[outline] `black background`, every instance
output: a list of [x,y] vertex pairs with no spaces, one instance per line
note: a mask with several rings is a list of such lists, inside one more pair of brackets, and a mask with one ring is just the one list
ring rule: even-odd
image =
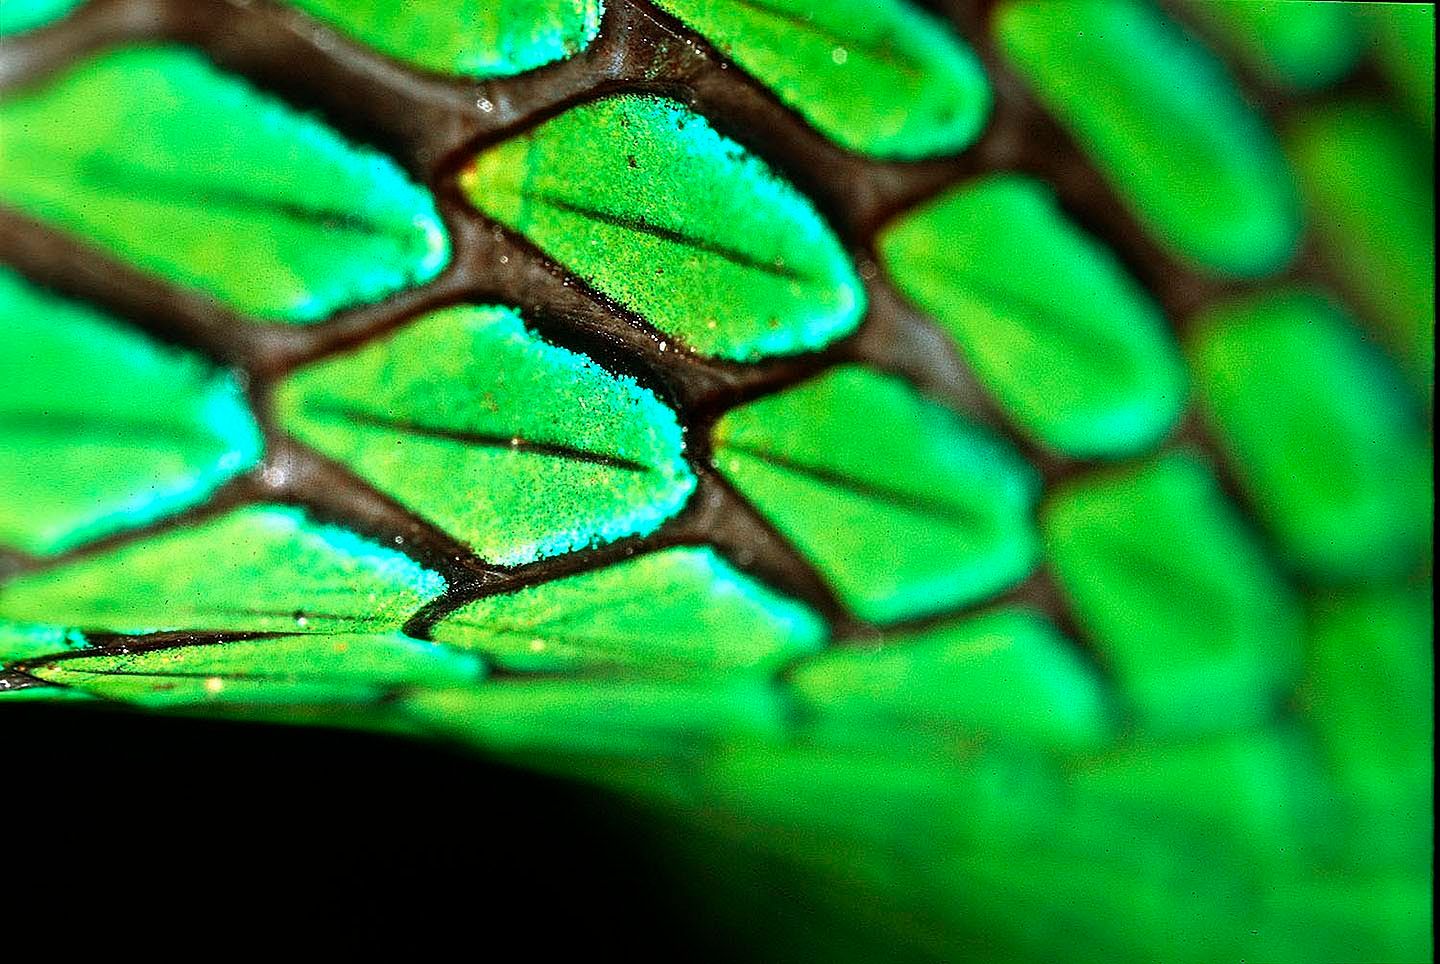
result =
[[50,942],[143,935],[146,946],[204,941],[206,950],[249,945],[284,950],[297,932],[335,948],[375,949],[381,942],[452,948],[444,957],[515,959],[741,960],[681,895],[671,866],[649,848],[640,816],[573,785],[447,749],[393,737],[309,728],[158,718],[80,707],[13,703],[0,708],[0,742],[6,761],[0,776],[0,872],[6,885],[0,915],[11,933],[31,927]]

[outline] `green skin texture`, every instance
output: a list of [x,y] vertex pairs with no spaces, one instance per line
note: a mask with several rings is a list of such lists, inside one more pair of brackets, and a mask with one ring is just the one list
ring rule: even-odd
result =
[[1072,750],[1103,746],[1113,734],[1112,709],[1098,675],[1078,658],[1071,643],[1040,615],[1024,610],[1002,610],[968,621],[947,623],[924,631],[894,634],[885,649],[833,648],[797,666],[788,680],[801,703],[834,728],[836,740],[851,734],[911,729],[943,739],[981,739],[986,733],[1003,732],[1038,746]]
[[1198,389],[1204,408],[1248,492],[1285,549],[1299,565],[1326,579],[1358,578],[1404,568],[1427,547],[1431,512],[1431,455],[1424,428],[1412,412],[1406,393],[1384,362],[1356,333],[1353,321],[1317,293],[1303,290],[1281,290],[1260,297],[1217,307],[1201,318],[1190,347]]
[[476,208],[535,243],[542,251],[679,343],[702,355],[738,361],[811,351],[855,330],[865,306],[863,289],[838,241],[808,200],[742,147],[714,131],[702,117],[674,102],[653,96],[629,95],[608,98],[569,110],[529,132],[482,152],[460,182]]
[[[477,750],[617,791],[640,803],[677,859],[696,915],[729,916],[765,961],[1430,961],[1433,668],[1423,477],[1429,434],[1385,354],[1409,367],[1411,395],[1425,394],[1432,206],[1421,136],[1433,128],[1433,13],[1357,17],[1380,38],[1372,53],[1416,113],[1377,114],[1368,104],[1305,115],[1283,134],[1308,192],[1317,247],[1359,297],[1358,321],[1336,311],[1328,294],[1267,283],[1184,322],[1195,414],[1216,441],[1239,500],[1219,487],[1214,467],[1182,453],[1135,460],[1174,420],[1185,390],[1168,337],[1155,337],[1153,308],[1094,241],[1065,222],[1048,191],[1017,177],[971,182],[901,213],[876,243],[887,277],[932,315],[1018,429],[1047,449],[1125,456],[1110,470],[1090,468],[1041,492],[1021,457],[896,378],[845,364],[716,416],[715,464],[812,562],[845,607],[890,627],[862,629],[826,646],[824,622],[799,601],[778,595],[741,551],[692,546],[649,552],[468,604],[434,625],[435,643],[402,635],[446,587],[389,542],[271,504],[190,515],[59,557],[0,583],[0,664],[52,684],[8,689],[0,673],[0,699],[117,700],[168,712],[343,723],[463,741]],[[676,418],[654,395],[541,338],[507,308],[460,307],[410,321],[379,341],[293,373],[263,400],[285,428],[332,453],[411,510],[517,558],[651,530],[674,514],[692,486]],[[741,149],[669,102],[635,97],[624,112],[641,130],[599,123],[595,104],[572,108],[573,130],[541,151],[545,176],[570,199],[622,215],[630,227],[581,252],[602,228],[531,209],[523,234],[683,347],[738,361],[821,348],[855,329],[838,310],[841,289],[855,290],[854,319],[864,310],[848,259],[812,207]],[[19,346],[8,362],[84,331],[84,343],[45,355],[47,366],[109,363],[31,382],[45,406],[98,416],[110,406],[87,397],[107,384],[142,381],[126,404],[192,425],[196,401],[232,378],[173,348],[148,347],[122,324],[21,286],[33,323],[6,332]],[[862,136],[867,110],[889,111],[907,93],[851,47],[836,65],[810,23],[769,34],[750,23],[730,50],[763,42],[796,58],[795,108],[840,145],[819,104],[862,73],[872,101],[827,108]],[[304,235],[275,210],[226,215],[227,266],[260,286],[272,282],[242,260],[283,234],[314,282],[398,270],[374,247],[328,230]],[[1073,73],[1080,92],[1108,104],[1115,71],[1137,75],[1139,104],[1172,98],[1234,104],[1233,86],[1219,71],[1198,72],[1163,50],[1163,31],[1121,58],[1125,69]],[[1158,162],[1174,144],[1209,143],[1228,159],[1273,153],[1268,141],[1222,110],[1220,137],[1187,138],[1173,115],[1153,112],[1127,148],[1163,194],[1180,175]],[[266,142],[250,126],[263,114],[250,86],[232,80],[265,187],[278,166],[332,179],[310,130],[282,109]],[[428,215],[423,191],[390,193],[394,164],[372,157],[375,182],[320,184],[337,203]],[[1038,565],[1076,619],[1082,639],[993,596]],[[318,414],[333,398],[485,437],[442,442]],[[4,155],[25,98],[46,96],[66,75],[0,98],[0,203],[17,168]],[[418,32],[380,30],[421,57],[438,3],[393,6]],[[599,453],[623,447],[645,471],[541,455],[533,442]],[[139,638],[122,650],[105,633],[172,628],[220,634],[202,646]],[[799,295],[751,267],[780,252],[808,281]],[[139,111],[127,88],[157,83],[126,68],[104,89],[119,113]],[[1173,203],[1216,224],[1217,248],[1242,244],[1236,222],[1178,196]],[[496,155],[483,176],[512,191],[528,147]],[[889,28],[817,3],[817,18],[864,37]],[[1181,179],[1237,204],[1238,190],[1197,164]],[[1001,311],[975,279],[1046,310]],[[97,506],[117,479],[141,478],[136,460],[94,482]],[[193,167],[193,144],[177,144],[158,174]],[[1274,33],[1256,19],[1251,47],[1279,56]],[[90,137],[91,127],[42,123],[47,137]],[[1096,30],[1060,20],[1055,46]],[[562,488],[555,476],[593,471],[596,485]],[[27,471],[55,471],[26,438]],[[179,219],[219,214],[213,192]],[[1383,345],[1367,345],[1355,326],[1377,323]],[[783,99],[780,76],[745,67]],[[708,219],[719,198],[737,197],[736,210]],[[710,316],[746,293],[725,325]],[[505,524],[475,512],[478,491]],[[379,2],[346,5],[358,24]],[[398,441],[411,465],[385,463]]]
[[1043,105],[1055,113],[1132,207],[1138,218],[1179,255],[1216,274],[1248,278],[1278,270],[1292,257],[1300,232],[1300,216],[1294,189],[1277,142],[1240,95],[1220,64],[1158,13],[1131,0],[1013,0],[999,9],[995,30],[1003,52]]
[[682,455],[684,436],[673,412],[631,378],[609,374],[584,356],[548,344],[528,330],[513,309],[490,306],[459,306],[427,315],[383,339],[299,371],[278,388],[273,404],[281,426],[472,546],[489,562],[516,565],[633,535],[646,535],[685,504],[696,482]]
[[983,598],[1024,578],[1035,561],[1036,548],[1030,521],[1037,485],[1029,468],[989,434],[921,396],[900,380],[857,366],[841,366],[807,383],[728,412],[714,428],[714,463],[721,473],[817,566],[846,604],[867,619],[889,622],[946,610]]
[[886,159],[910,160],[963,150],[980,134],[990,106],[990,89],[977,58],[950,30],[933,17],[898,0],[659,0],[658,5],[705,36],[722,54],[754,76],[826,136],[854,151]]
[[0,104],[0,201],[83,239],[142,270],[212,297],[227,306],[265,321],[299,323],[318,322],[340,309],[377,301],[434,277],[449,261],[449,242],[429,194],[411,182],[392,159],[348,142],[332,130],[180,48],[140,46],[115,49],[84,61],[41,86]]
[[396,552],[334,527],[315,523],[295,507],[254,505],[140,541],[133,541],[13,579],[0,587],[0,619],[51,623],[132,633],[177,629],[303,633],[379,633],[398,629],[420,606],[443,592],[445,580]]
[[1288,141],[1295,165],[1311,206],[1322,252],[1382,326],[1381,334],[1395,352],[1419,392],[1432,400],[1434,387],[1434,198],[1432,185],[1433,145],[1426,146],[1408,130],[1402,119],[1379,104],[1353,101],[1303,114],[1290,126]]
[[432,631],[433,638],[462,649],[478,651],[504,670],[537,672],[622,671],[678,677],[699,672],[768,671],[819,647],[827,634],[824,625],[808,608],[773,592],[738,571],[708,547],[677,547],[507,594],[478,599],[443,619]]
[[43,26],[60,19],[78,8],[85,0],[3,0],[4,4],[0,12],[0,37],[16,34]]
[[1045,508],[1041,522],[1050,559],[1081,624],[1092,634],[1140,712],[1156,726],[1203,730],[1261,718],[1270,711],[1270,701],[1291,682],[1299,660],[1301,625],[1298,603],[1265,562],[1254,534],[1247,530],[1201,463],[1185,455],[1169,455],[1139,470],[1088,480],[1062,490]]
[[238,378],[194,354],[163,346],[84,305],[55,298],[0,268],[0,431],[6,441],[0,450],[0,544],[38,555],[53,555],[110,533],[142,525],[203,501],[221,484],[258,462],[262,441]]
[[1364,26],[1354,5],[1343,3],[1295,3],[1290,0],[1186,0],[1185,11],[1216,32],[1249,64],[1276,85],[1302,90],[1318,89],[1343,78],[1358,64],[1365,46]]
[[1172,427],[1186,402],[1185,371],[1160,312],[1103,248],[1064,222],[1047,187],[1024,178],[1000,174],[957,188],[905,215],[882,232],[877,249],[899,288],[946,329],[983,382],[1025,432],[1055,450],[1078,456],[1116,455],[1147,448]]
[[213,708],[232,703],[247,707],[279,704],[324,705],[372,703],[397,687],[423,686],[438,687],[475,685],[485,676],[482,662],[455,650],[396,634],[378,635],[335,633],[320,639],[306,635],[230,641],[206,645],[145,650],[131,653],[86,655],[34,665],[29,671],[39,678],[100,696],[152,708],[204,706]]
[[480,79],[515,75],[569,57],[586,48],[597,34],[603,7],[602,0],[285,0],[358,41],[403,62],[428,71]]

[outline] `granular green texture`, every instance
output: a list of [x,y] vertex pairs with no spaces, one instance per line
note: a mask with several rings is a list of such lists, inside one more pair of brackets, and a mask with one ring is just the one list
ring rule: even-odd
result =
[[660,0],[656,4],[691,26],[830,138],[851,150],[886,158],[909,159],[959,151],[978,137],[990,108],[989,86],[976,56],[945,25],[901,0]]
[[41,555],[58,553],[100,536],[145,523],[205,500],[221,483],[256,464],[262,441],[237,378],[194,354],[165,346],[98,313],[95,309],[47,294],[0,267],[0,461],[0,544]]
[[1060,492],[1042,513],[1042,527],[1050,560],[1083,628],[1092,634],[1142,715],[1161,727],[1196,731],[1262,719],[1293,679],[1300,656],[1300,620],[1297,604],[1262,556],[1254,534],[1248,531],[1202,464],[1187,455],[1168,455],[1143,468],[1077,483]]
[[1435,41],[1435,9],[1433,3],[1386,3],[1357,4],[1374,39],[1379,66],[1396,90],[1412,121],[1420,126],[1433,143],[1435,131],[1436,46]]
[[950,191],[889,225],[880,235],[878,250],[900,289],[949,331],[984,384],[1027,432],[1057,450],[1080,456],[1114,455],[1151,445],[1173,425],[1185,402],[1185,371],[1159,310],[1104,249],[1063,220],[1052,194],[1041,184],[1015,175],[996,175]]
[[1011,0],[997,12],[996,31],[1003,51],[1046,107],[1055,112],[1148,227],[1164,242],[1189,260],[1220,274],[1247,277],[1276,271],[1290,259],[1300,235],[1300,218],[1289,174],[1275,138],[1245,102],[1220,63],[1155,11],[1132,0]]
[[914,726],[950,739],[963,738],[1006,740],[1030,746],[1053,746],[1069,750],[1100,745],[1111,735],[1109,700],[1094,672],[1079,659],[1073,647],[1044,617],[1030,611],[1009,609],[916,632],[886,635],[881,646],[836,648],[798,664],[788,682],[807,707],[824,717],[830,725],[848,732]]
[[864,310],[865,296],[843,249],[810,202],[740,145],[716,132],[705,119],[674,101],[646,95],[623,95],[576,107],[528,132],[482,152],[461,178],[464,191],[481,211],[524,236],[604,294],[632,309],[662,333],[702,355],[741,361],[814,350],[854,330]]
[[18,33],[39,27],[61,18],[80,7],[84,0],[0,0],[0,37]]
[[677,547],[511,593],[478,599],[445,618],[431,630],[434,639],[481,653],[506,670],[553,672],[604,669],[671,676],[750,669],[764,671],[818,647],[827,633],[821,620],[804,607],[771,591],[740,572],[707,547]]
[[673,412],[631,378],[610,374],[582,355],[546,343],[528,330],[513,309],[491,306],[459,306],[432,313],[385,338],[299,371],[277,389],[276,415],[286,429],[469,544],[488,561],[510,566],[653,530],[682,507],[696,483],[682,457],[683,435]]
[[286,0],[384,54],[425,70],[480,79],[518,74],[569,57],[584,49],[596,37],[603,8],[603,0]]
[[1198,392],[1242,483],[1288,552],[1303,566],[1323,576],[1355,578],[1412,567],[1420,558],[1430,530],[1431,457],[1424,429],[1392,372],[1330,301],[1310,291],[1289,289],[1213,308],[1204,317],[1191,345]]
[[1391,828],[1398,815],[1415,828],[1431,826],[1433,819],[1433,783],[1434,663],[1432,598],[1428,588],[1386,588],[1336,594],[1319,605],[1310,642],[1312,656],[1303,695],[1313,716],[1327,760],[1363,827],[1356,856],[1378,870],[1429,873],[1433,841],[1428,834],[1396,835]]
[[113,50],[88,59],[25,94],[0,100],[0,201],[97,245],[125,261],[264,320],[299,323],[319,321],[336,310],[375,301],[434,277],[449,260],[448,238],[427,192],[411,182],[394,161],[347,141],[328,127],[219,70],[195,53],[176,47],[135,46]]
[[1021,579],[1030,570],[1037,552],[1029,518],[1036,496],[1036,480],[1022,461],[981,429],[922,397],[900,380],[857,366],[840,366],[811,381],[728,412],[714,428],[714,463],[724,476],[820,569],[846,604],[866,619],[887,622],[944,610],[984,597]]
[[1289,128],[1289,144],[1309,202],[1324,257],[1333,264],[1382,326],[1382,335],[1416,385],[1428,398],[1433,397],[1435,341],[1433,148],[1382,104],[1353,100],[1314,109],[1300,116]]
[[81,557],[49,569],[22,575],[0,586],[0,619],[55,622],[90,629],[135,632],[175,629],[303,633],[377,633],[399,628],[421,605],[443,592],[445,581],[398,552],[371,543],[346,530],[310,521],[299,508],[257,504],[224,515]]
[[1313,90],[1338,81],[1355,68],[1365,49],[1363,13],[1357,13],[1356,5],[1342,2],[1310,3],[1291,0],[1186,0],[1184,9],[1213,30],[1268,81],[1292,89]]
[[444,647],[398,635],[370,635],[339,633],[325,636],[295,635],[77,656],[28,667],[30,674],[54,684],[77,688],[97,695],[153,708],[240,705],[371,703],[399,687],[437,687],[474,685],[484,676],[483,665],[475,658]]

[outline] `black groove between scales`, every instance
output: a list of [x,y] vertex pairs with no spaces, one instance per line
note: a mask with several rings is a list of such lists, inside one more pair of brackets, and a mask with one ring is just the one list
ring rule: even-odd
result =
[[[1141,461],[1178,446],[1202,452],[1233,506],[1254,518],[1193,405],[1161,447],[1129,460],[1078,460],[1049,451],[1023,435],[983,388],[942,331],[899,296],[880,268],[873,240],[889,219],[963,181],[997,172],[1027,173],[1051,185],[1068,220],[1103,243],[1156,300],[1177,334],[1194,314],[1219,300],[1287,282],[1316,283],[1355,305],[1306,240],[1288,270],[1249,283],[1215,280],[1179,261],[1151,237],[1067,133],[1036,104],[996,52],[988,27],[995,0],[928,0],[979,55],[992,88],[994,104],[982,137],[957,156],[914,162],[882,162],[841,149],[821,135],[699,36],[644,0],[609,0],[596,41],[571,59],[514,77],[477,82],[428,75],[401,65],[273,0],[92,0],[55,25],[0,42],[0,93],[37,82],[81,57],[123,43],[157,41],[182,43],[302,110],[317,112],[348,137],[383,149],[431,191],[450,235],[453,261],[430,283],[308,326],[254,323],[208,297],[145,274],[77,240],[0,204],[0,259],[62,294],[90,301],[168,341],[188,345],[244,372],[267,443],[263,466],[221,488],[205,505],[145,527],[105,538],[42,564],[51,565],[260,500],[288,502],[398,547],[446,576],[450,588],[407,622],[406,630],[424,638],[436,621],[473,599],[569,575],[672,545],[709,544],[764,581],[812,605],[828,620],[837,642],[875,642],[882,631],[847,612],[815,568],[710,466],[709,429],[728,408],[797,383],[841,362],[860,362],[895,374],[1002,435],[1040,472],[1046,489],[1096,468]],[[675,406],[687,431],[687,457],[700,482],[687,507],[654,533],[515,567],[497,567],[336,463],[279,432],[269,410],[269,388],[300,365],[362,344],[436,308],[467,302],[513,304],[542,336],[640,380]],[[581,103],[618,91],[662,93],[687,104],[762,158],[812,199],[850,252],[867,291],[868,310],[857,333],[811,355],[744,365],[703,359],[668,341],[638,316],[568,274],[524,239],[479,215],[458,190],[458,177],[476,153]],[[1044,611],[1105,672],[1104,661],[1077,625],[1044,562],[1024,582],[980,603],[886,628],[917,628],[1013,602]],[[1319,94],[1287,96],[1240,69],[1244,93],[1273,123],[1310,100],[1386,91],[1374,67],[1365,64],[1350,79]],[[0,555],[0,578],[42,562],[13,552]],[[1303,582],[1269,546],[1270,563],[1294,586]],[[196,632],[193,643],[236,635]]]

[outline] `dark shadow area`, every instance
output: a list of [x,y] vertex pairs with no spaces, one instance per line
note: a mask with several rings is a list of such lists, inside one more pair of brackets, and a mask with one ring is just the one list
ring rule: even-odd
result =
[[204,922],[241,943],[294,931],[327,939],[436,942],[466,949],[463,958],[513,959],[508,951],[496,957],[495,934],[513,935],[528,958],[731,961],[675,884],[676,869],[652,851],[639,815],[583,788],[439,747],[394,737],[298,727],[156,718],[86,708],[13,704],[0,707],[0,742],[6,758],[0,777],[0,870],[9,885],[5,917],[13,927],[32,911],[50,920],[83,920],[86,930],[142,926],[158,937],[180,922]]

